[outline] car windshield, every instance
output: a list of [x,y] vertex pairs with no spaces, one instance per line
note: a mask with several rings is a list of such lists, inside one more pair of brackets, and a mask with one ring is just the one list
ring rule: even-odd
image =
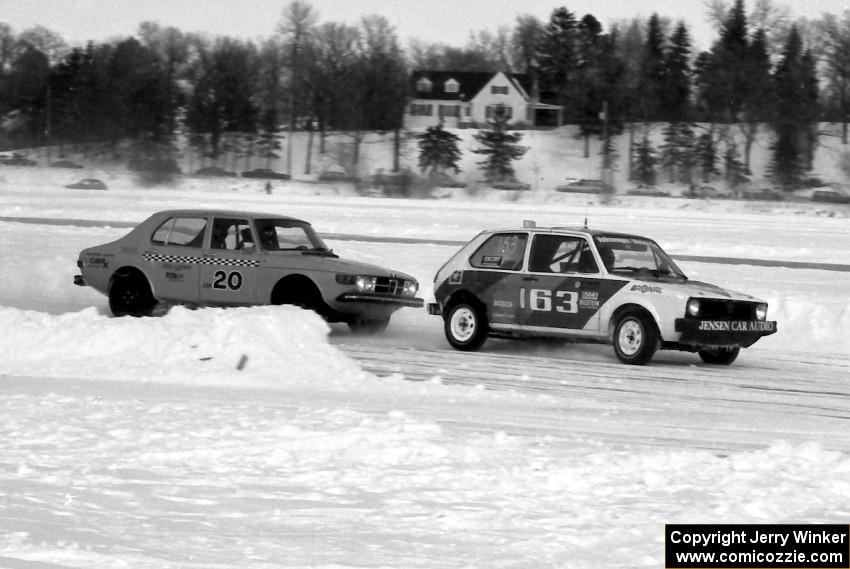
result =
[[281,219],[258,219],[256,223],[257,232],[260,237],[260,245],[264,251],[283,251],[304,250],[325,252],[330,251],[315,232],[310,224],[302,221]]
[[609,273],[621,274],[648,273],[656,277],[665,277],[687,279],[686,276],[665,251],[653,241],[649,239],[638,237],[615,235],[597,235],[594,239],[601,257]]

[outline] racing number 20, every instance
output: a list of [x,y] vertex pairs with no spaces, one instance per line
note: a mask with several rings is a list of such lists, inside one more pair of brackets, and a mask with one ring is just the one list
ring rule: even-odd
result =
[[243,277],[239,271],[231,271],[229,274],[222,270],[218,270],[214,274],[213,288],[221,290],[238,290],[241,288],[243,281]]
[[545,289],[530,289],[520,288],[520,308],[524,309],[527,307],[532,310],[539,311],[552,311],[554,306],[555,312],[573,314],[578,312],[578,293],[571,291],[555,291],[553,296],[553,291]]

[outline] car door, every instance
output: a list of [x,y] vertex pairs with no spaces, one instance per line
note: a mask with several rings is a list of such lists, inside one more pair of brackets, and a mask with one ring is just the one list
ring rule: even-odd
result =
[[488,313],[490,324],[512,326],[517,323],[518,289],[521,285],[522,270],[526,254],[528,239],[528,232],[503,232],[494,234],[484,241],[469,258],[470,270],[464,272],[462,278],[463,286],[475,294],[488,308]]
[[532,238],[526,271],[519,277],[516,322],[523,328],[597,333],[600,328],[599,306],[603,278],[590,244],[584,236],[553,233],[536,233]]
[[150,238],[149,247],[143,252],[143,259],[147,265],[147,273],[151,281],[155,295],[162,300],[182,302],[197,302],[199,277],[207,220],[203,215],[175,215],[167,219],[156,228]]
[[199,296],[202,303],[217,305],[247,305],[256,303],[259,257],[256,245],[257,241],[249,220],[245,218],[223,217],[214,217],[203,249],[203,258],[200,270]]

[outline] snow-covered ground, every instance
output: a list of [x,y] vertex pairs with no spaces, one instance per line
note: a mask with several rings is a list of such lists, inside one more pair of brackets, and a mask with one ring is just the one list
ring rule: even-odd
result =
[[[681,262],[688,275],[767,298],[781,331],[746,350],[730,369],[704,366],[691,354],[661,353],[644,369],[619,365],[609,347],[492,340],[481,353],[463,354],[447,348],[439,319],[409,308],[398,312],[384,337],[364,340],[295,307],[189,311],[178,307],[159,319],[110,319],[103,296],[72,284],[78,250],[126,233],[106,222],[137,222],[160,208],[209,206],[269,211],[307,218],[323,233],[466,240],[485,227],[513,226],[528,218],[544,224],[604,226],[652,236],[674,255],[704,255],[849,264],[850,256],[849,210],[840,206],[627,198],[603,205],[594,198],[539,192],[409,201],[356,197],[348,188],[281,183],[270,197],[249,184],[234,188],[199,182],[176,190],[137,189],[114,180],[109,192],[74,192],[8,171],[0,188],[0,217],[100,220],[102,225],[51,225],[0,221],[0,320],[4,351],[0,367],[0,566],[15,569],[102,568],[343,567],[661,567],[664,523],[711,522],[846,522],[850,513],[850,321],[848,272]],[[341,255],[389,266],[417,275],[427,298],[435,270],[456,248],[451,246],[341,240],[329,243]]]

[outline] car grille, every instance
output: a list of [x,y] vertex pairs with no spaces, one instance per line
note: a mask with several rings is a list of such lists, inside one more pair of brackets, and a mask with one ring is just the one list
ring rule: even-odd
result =
[[699,318],[713,320],[755,320],[757,303],[749,302],[731,301],[712,299],[700,299],[700,313]]
[[379,277],[376,279],[375,292],[379,293],[388,294],[399,295],[403,294],[404,285],[404,281],[400,279],[385,277]]

